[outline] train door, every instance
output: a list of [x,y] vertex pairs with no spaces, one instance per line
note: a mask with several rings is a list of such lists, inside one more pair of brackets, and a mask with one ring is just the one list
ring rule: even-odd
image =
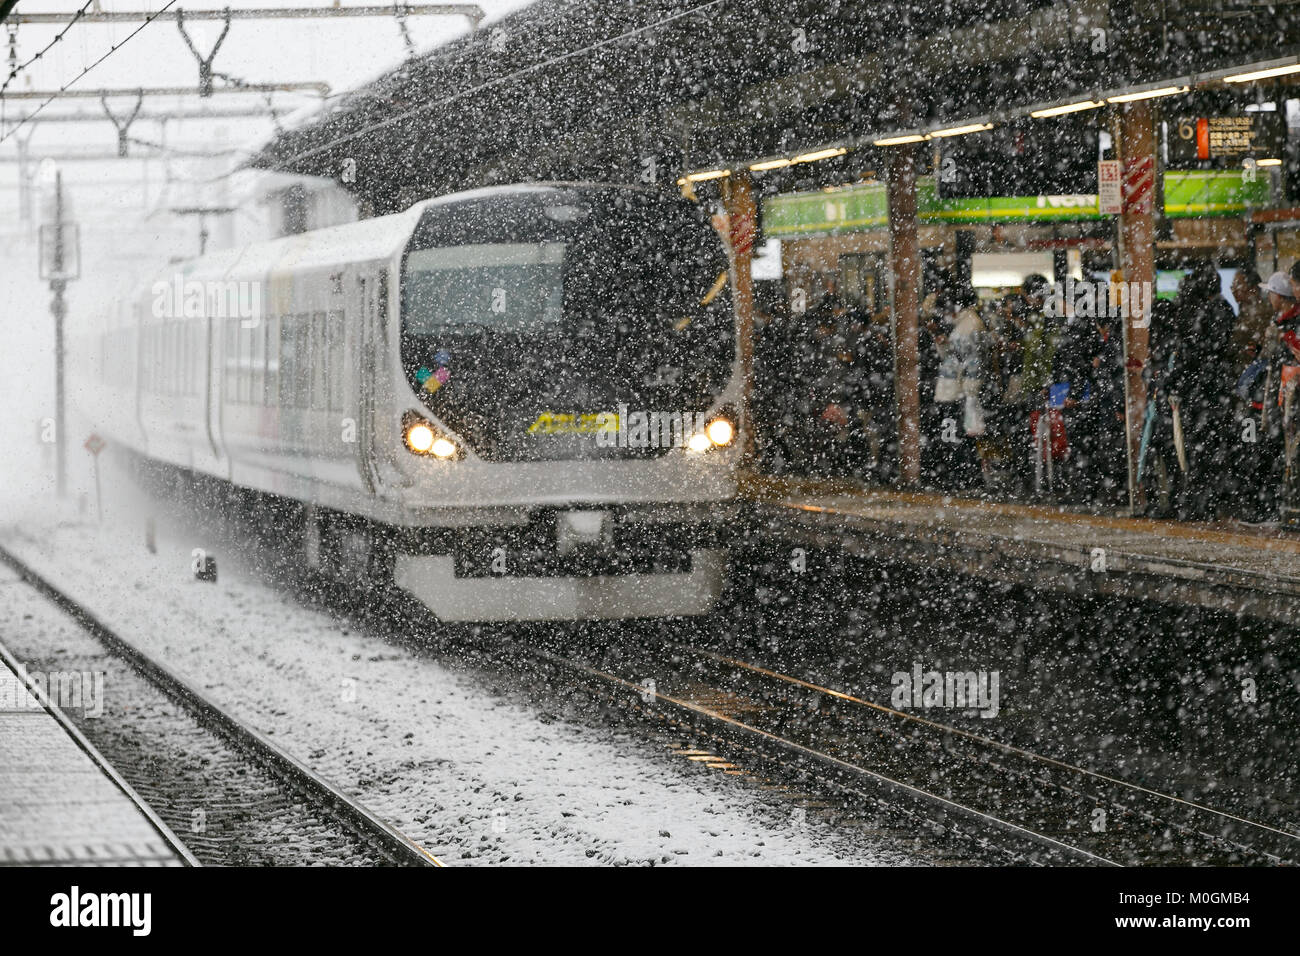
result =
[[387,280],[387,270],[379,270],[377,274],[360,277],[361,295],[361,307],[359,312],[356,371],[358,467],[363,488],[371,495],[377,494],[378,478],[376,467],[375,422],[377,403],[375,389],[378,370],[377,357],[381,352],[377,344],[380,340],[380,325],[385,319],[381,305],[381,290]]
[[201,340],[199,344],[200,360],[202,364],[200,379],[202,413],[207,440],[212,456],[209,470],[219,474],[223,466],[223,447],[219,416],[220,412],[219,376],[215,371],[217,345],[216,334],[217,322],[206,310],[200,329]]

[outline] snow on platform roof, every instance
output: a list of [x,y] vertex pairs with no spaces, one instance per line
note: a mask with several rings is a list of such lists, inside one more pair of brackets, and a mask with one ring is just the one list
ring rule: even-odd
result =
[[1134,0],[1122,6],[1103,0],[907,0],[865,3],[794,0],[777,6],[757,0],[721,0],[685,6],[680,0],[540,0],[497,23],[417,58],[347,98],[317,121],[276,137],[252,163],[256,166],[337,178],[347,158],[357,163],[356,190],[377,214],[404,208],[419,199],[485,184],[543,179],[636,180],[651,157],[669,184],[679,171],[780,153],[918,122],[936,122],[1223,66],[1300,47],[1300,12],[1227,0],[1187,0],[1174,10],[1159,0]]

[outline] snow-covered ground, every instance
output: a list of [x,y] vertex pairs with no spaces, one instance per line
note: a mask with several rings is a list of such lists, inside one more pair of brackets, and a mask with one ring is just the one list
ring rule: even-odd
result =
[[114,485],[105,524],[29,501],[20,518],[0,517],[0,540],[126,637],[151,653],[448,862],[525,864],[826,864],[903,864],[919,860],[858,830],[836,829],[740,777],[682,759],[637,729],[551,714],[524,695],[499,692],[503,679],[442,664],[432,651],[401,646],[300,602],[292,590],[242,567],[239,554],[217,553],[220,580],[214,585],[193,580],[192,549],[217,547],[194,533],[159,522],[156,555],[146,551],[141,513],[124,503],[133,493]]

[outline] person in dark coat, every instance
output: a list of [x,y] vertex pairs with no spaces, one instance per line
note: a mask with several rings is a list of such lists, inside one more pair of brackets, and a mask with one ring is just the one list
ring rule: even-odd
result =
[[1062,348],[1060,379],[1069,383],[1069,392],[1065,402],[1066,428],[1070,443],[1070,481],[1075,498],[1081,503],[1111,507],[1123,502],[1127,487],[1124,416],[1123,365],[1120,320],[1102,317],[1078,317],[1070,323],[1065,334],[1069,344]]
[[1236,357],[1231,344],[1236,317],[1221,293],[1219,274],[1209,261],[1196,264],[1183,279],[1175,303],[1173,344],[1175,361],[1165,380],[1171,418],[1176,415],[1181,424],[1183,455],[1178,466],[1177,516],[1211,521],[1231,505],[1238,491],[1229,459],[1238,452],[1233,411]]
[[928,487],[941,487],[945,455],[942,439],[942,417],[939,413],[939,407],[931,400],[937,380],[942,351],[946,348],[947,339],[946,318],[950,307],[946,285],[937,283],[935,288],[929,291],[920,305],[918,344],[920,424],[920,462],[922,483]]
[[761,308],[756,305],[753,403],[756,428],[756,445],[763,470],[775,474],[784,474],[792,470],[797,462],[795,430],[796,426],[791,400],[798,387],[796,377],[798,370],[794,355],[798,347],[798,333],[788,304],[778,296],[774,301],[764,301]]

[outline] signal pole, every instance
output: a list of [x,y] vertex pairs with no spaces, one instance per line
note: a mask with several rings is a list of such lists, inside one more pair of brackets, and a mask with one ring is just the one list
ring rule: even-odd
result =
[[66,494],[65,378],[64,371],[65,358],[64,328],[67,311],[65,295],[68,282],[78,277],[80,269],[79,240],[75,224],[68,221],[62,182],[62,172],[54,168],[54,192],[52,208],[45,211],[40,229],[40,278],[49,281],[52,294],[51,309],[55,325],[55,398],[56,488],[60,498]]
[[53,294],[51,309],[55,323],[56,405],[56,450],[57,494],[62,498],[66,493],[66,445],[65,422],[64,359],[64,321],[67,310],[65,298],[67,279],[63,277],[65,272],[64,223],[62,172],[56,172],[55,188],[55,207],[54,240],[51,287]]

